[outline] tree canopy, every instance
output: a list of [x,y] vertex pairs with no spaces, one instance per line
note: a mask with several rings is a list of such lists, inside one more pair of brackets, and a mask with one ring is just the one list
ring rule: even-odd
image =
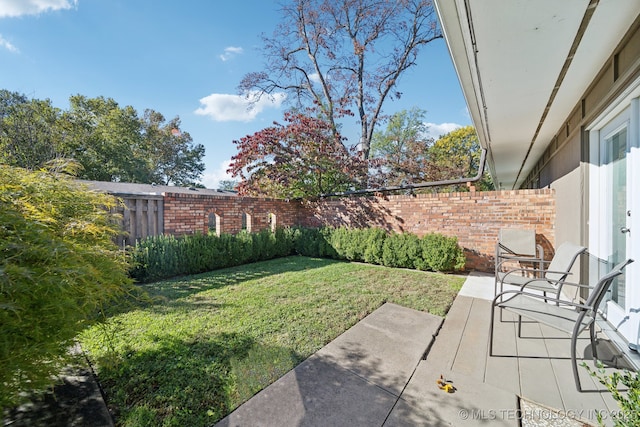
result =
[[427,129],[424,121],[425,111],[418,108],[414,108],[410,110],[403,110],[393,115],[388,122],[386,130],[375,132],[372,141],[372,157],[381,159],[383,169],[385,186],[394,186],[434,180],[434,168],[430,167],[430,149],[434,142],[432,138],[426,136]]
[[204,145],[194,144],[188,133],[180,129],[181,123],[179,117],[166,121],[162,114],[150,109],[146,110],[141,118],[132,106],[121,107],[114,99],[101,97],[91,98],[80,95],[70,96],[70,108],[65,111],[52,106],[50,100],[29,99],[25,95],[0,89],[0,163],[35,170],[41,168],[49,161],[60,158],[73,159],[83,167],[77,176],[81,179],[182,185],[191,185],[199,180],[204,170]]
[[239,86],[240,92],[255,100],[260,97],[285,92],[288,98],[296,107],[313,106],[319,109],[322,117],[327,121],[335,135],[339,134],[338,120],[342,117],[355,115],[360,127],[359,154],[364,160],[369,158],[371,140],[377,124],[383,117],[383,104],[390,98],[398,98],[402,95],[397,89],[398,82],[405,71],[415,65],[420,47],[442,36],[431,0],[292,0],[282,7],[283,19],[271,37],[263,36],[263,50],[266,61],[263,71],[250,73],[244,76]]
[[[424,122],[425,111],[417,108],[396,113],[391,117],[385,130],[376,132],[372,142],[372,155],[379,160],[382,170],[383,186],[394,186],[433,181],[441,181],[476,176],[480,164],[481,150],[475,129],[471,126],[462,127],[441,136],[436,141],[426,136],[427,127]],[[481,190],[490,190],[494,187],[487,172],[481,180],[474,185]],[[464,184],[446,189],[466,190]]]
[[[431,148],[431,154],[432,160],[437,169],[436,179],[440,180],[464,177],[471,177],[477,174],[480,165],[481,149],[477,134],[473,126],[465,126],[440,137]],[[486,169],[483,178],[474,185],[480,190],[485,191],[494,189],[493,183]]]
[[262,195],[285,198],[314,197],[324,193],[348,190],[367,173],[367,162],[362,160],[352,151],[347,150],[342,142],[342,138],[328,121],[295,112],[287,112],[284,117],[285,125],[275,122],[272,126],[233,142],[237,145],[238,153],[232,159],[228,172],[242,180],[236,188],[242,195]]

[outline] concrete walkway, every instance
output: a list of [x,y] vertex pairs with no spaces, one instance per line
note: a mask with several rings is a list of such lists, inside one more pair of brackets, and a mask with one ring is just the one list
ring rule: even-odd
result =
[[[424,359],[443,323],[443,318],[422,312],[387,303],[371,314],[271,385],[259,393],[217,424],[218,427],[237,426],[400,426],[479,425],[478,411],[488,408],[496,408],[516,414],[518,401],[515,395],[484,383],[471,380],[454,383],[456,393],[447,393],[439,389],[436,382],[444,372],[430,368]],[[517,425],[514,418],[513,422],[506,416],[497,419],[485,420],[487,425]],[[474,402],[474,407],[468,407],[468,402]]]
[[429,314],[387,303],[364,319],[271,385],[259,393],[220,422],[217,426],[345,426],[368,426],[383,425],[398,402],[400,396],[419,362],[440,328],[443,319]]

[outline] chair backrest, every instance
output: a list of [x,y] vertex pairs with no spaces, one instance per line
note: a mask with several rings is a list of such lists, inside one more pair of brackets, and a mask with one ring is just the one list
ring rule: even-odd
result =
[[593,311],[596,311],[602,302],[611,284],[616,277],[622,274],[622,270],[630,263],[634,262],[632,259],[628,259],[618,264],[608,273],[606,275],[602,276],[594,288],[586,301],[585,305],[590,306]]
[[[573,265],[580,255],[587,251],[587,247],[576,245],[570,242],[563,242],[557,249],[551,261],[547,268],[550,272],[544,274],[545,278],[555,281],[555,283],[564,280],[569,273]],[[566,272],[564,273],[558,273],[560,272]]]
[[499,245],[505,250],[513,254],[524,256],[536,256],[535,230],[519,229],[499,229]]

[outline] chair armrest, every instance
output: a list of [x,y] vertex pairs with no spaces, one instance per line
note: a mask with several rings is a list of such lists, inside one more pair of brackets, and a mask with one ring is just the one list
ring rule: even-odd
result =
[[[499,256],[496,260],[496,264],[495,268],[496,274],[505,262],[512,261],[524,262],[539,263],[539,264],[544,263],[548,263],[551,261],[547,261],[536,258],[529,257],[513,256]],[[544,269],[537,269],[529,268],[527,269],[516,269],[519,270],[533,270],[544,271]],[[501,259],[503,261],[497,261]]]
[[500,305],[496,302],[505,296],[512,295],[509,297],[499,302],[506,302],[518,295],[523,295],[534,299],[541,300],[548,302],[556,303],[556,305],[564,305],[587,310],[591,310],[591,307],[587,305],[559,299],[537,294],[532,293],[528,292],[524,292],[520,290],[508,290],[502,292],[495,296],[493,302],[493,306]]
[[540,258],[536,256],[510,255],[498,255],[498,258],[503,259],[506,261],[508,260],[512,260],[528,262],[541,262],[548,263],[551,261],[547,261]]
[[[503,285],[505,278],[513,273],[519,272],[538,273],[553,273],[567,275],[573,274],[569,272],[560,271],[556,271],[540,269],[528,268],[521,268],[519,269],[515,269],[507,271],[500,281]],[[531,280],[546,280],[550,282],[563,282],[556,280],[548,279],[540,277],[536,277]]]

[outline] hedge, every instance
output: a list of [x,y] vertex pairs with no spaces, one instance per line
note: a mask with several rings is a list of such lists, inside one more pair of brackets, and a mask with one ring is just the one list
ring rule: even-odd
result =
[[436,271],[451,271],[463,269],[465,262],[465,256],[456,239],[438,234],[428,234],[421,238],[411,233],[389,233],[379,228],[355,229],[344,227],[324,227],[320,228],[279,228],[274,232],[263,230],[257,233],[242,232],[237,235],[207,235],[197,234],[178,237],[168,236],[150,237],[139,242],[131,251],[133,265],[131,276],[139,282],[148,282],[181,275],[195,274],[232,266],[295,254],[313,257],[319,257],[362,262],[394,267]]

